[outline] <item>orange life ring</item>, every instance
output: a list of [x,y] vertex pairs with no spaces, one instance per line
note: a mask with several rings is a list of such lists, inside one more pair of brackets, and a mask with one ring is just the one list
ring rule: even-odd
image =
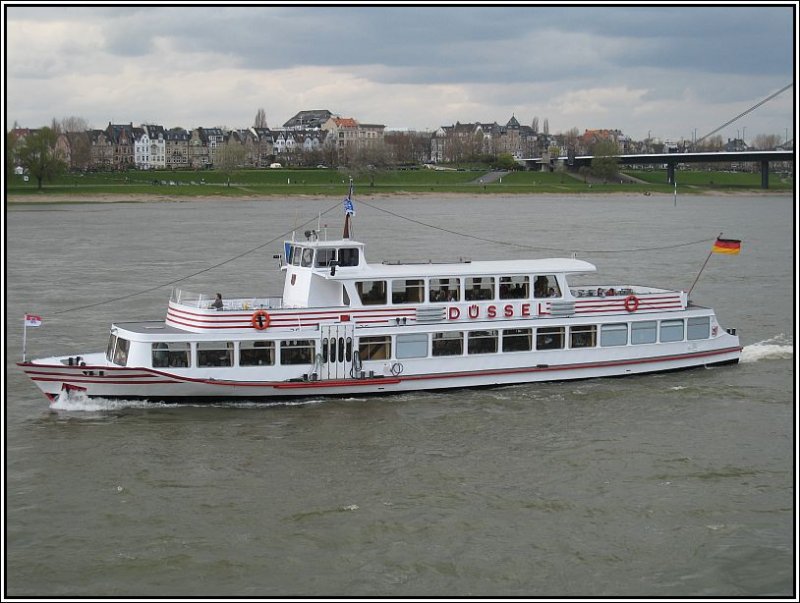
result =
[[629,312],[633,312],[637,310],[639,306],[639,301],[637,297],[633,295],[629,295],[624,301],[625,309]]
[[252,314],[251,322],[252,326],[257,330],[264,330],[268,328],[270,323],[270,316],[267,311],[263,310],[258,310]]

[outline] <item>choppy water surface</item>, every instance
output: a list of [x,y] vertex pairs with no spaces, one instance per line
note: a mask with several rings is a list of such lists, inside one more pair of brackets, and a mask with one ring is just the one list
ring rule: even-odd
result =
[[[680,198],[676,208],[671,197],[365,198],[370,204],[451,230],[541,248],[530,250],[460,237],[399,219],[356,202],[356,236],[366,242],[369,259],[493,259],[577,255],[598,265],[599,274],[588,281],[689,288],[718,233],[744,240],[741,256],[713,256],[692,295],[695,302],[715,307],[723,327],[737,327],[745,348],[740,365],[661,375],[373,398],[319,399],[279,405],[176,406],[104,401],[48,403],[13,363],[20,358],[23,312],[41,313],[45,326],[27,331],[29,357],[103,350],[110,321],[163,318],[170,287],[90,308],[62,311],[135,293],[201,271],[267,241],[330,208],[336,200],[237,201],[13,207],[6,213],[6,594],[10,596],[420,596],[783,596],[794,594],[793,200],[786,196]],[[272,255],[280,251],[280,242],[179,283],[184,289],[232,296],[278,294],[283,286]],[[342,218],[338,208],[320,219],[338,236]]]

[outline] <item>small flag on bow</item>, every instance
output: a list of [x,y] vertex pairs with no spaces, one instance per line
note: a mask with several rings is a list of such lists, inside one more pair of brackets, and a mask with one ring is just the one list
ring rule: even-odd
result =
[[718,237],[712,247],[712,252],[722,254],[739,254],[741,247],[741,240],[733,239],[725,239]]
[[42,325],[42,321],[41,317],[36,315],[30,314],[25,314],[24,321],[24,325],[27,327],[38,327]]

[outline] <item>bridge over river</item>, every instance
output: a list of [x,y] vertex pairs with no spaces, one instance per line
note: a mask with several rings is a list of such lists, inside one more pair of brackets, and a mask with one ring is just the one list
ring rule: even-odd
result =
[[[620,165],[667,164],[667,180],[671,183],[675,183],[675,166],[680,163],[739,162],[756,162],[761,164],[761,188],[768,189],[768,178],[769,162],[776,161],[794,161],[794,151],[746,151],[724,152],[703,152],[615,155],[609,156],[618,160]],[[555,162],[562,162],[570,169],[577,169],[583,166],[590,166],[594,156],[589,155],[564,156],[553,159],[541,158],[528,158],[518,159],[519,163],[525,165],[527,169],[547,169]]]

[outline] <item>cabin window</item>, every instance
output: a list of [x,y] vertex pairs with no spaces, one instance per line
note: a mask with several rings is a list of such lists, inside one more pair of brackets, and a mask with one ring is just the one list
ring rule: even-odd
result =
[[561,297],[560,289],[556,277],[553,275],[540,275],[535,277],[534,284],[534,298]]
[[570,327],[570,348],[580,348],[595,347],[596,343],[596,335],[597,327],[594,325],[582,325],[578,326]]
[[662,343],[669,342],[682,341],[684,337],[684,324],[683,320],[666,320],[661,322],[660,327],[660,340]]
[[335,260],[335,249],[324,249],[317,249],[316,256],[315,267],[328,267],[331,261]]
[[657,325],[656,321],[643,321],[641,322],[635,322],[631,324],[631,343],[635,345],[655,343],[657,339]]
[[419,303],[424,303],[424,281],[421,279],[410,279],[406,280],[392,280],[392,304]]
[[429,282],[429,300],[432,302],[447,302],[460,301],[460,278],[432,278]]
[[443,332],[441,333],[433,333],[432,338],[432,356],[444,356],[459,355],[463,354],[463,332]]
[[498,330],[481,330],[468,332],[468,340],[467,349],[469,354],[477,354],[496,353],[498,349]]
[[359,250],[356,248],[343,248],[338,250],[339,267],[350,267],[359,265]]
[[301,261],[302,252],[302,248],[298,246],[293,246],[291,256],[291,264],[295,266],[299,266]]
[[350,306],[350,297],[345,287],[343,285],[342,289],[342,293],[343,305],[346,306]]
[[387,290],[386,281],[356,281],[356,289],[363,305],[383,305],[387,303]]
[[421,333],[415,334],[405,334],[396,336],[396,358],[400,359],[415,358],[420,358],[427,357],[428,353],[428,338],[427,334]]
[[600,340],[601,346],[607,347],[614,346],[620,346],[627,345],[628,335],[627,323],[615,323],[613,324],[605,324],[601,326],[601,335]]
[[190,342],[157,342],[152,344],[152,368],[177,367],[186,367],[190,366]]
[[111,334],[109,340],[106,353],[106,358],[109,362],[113,362],[113,356],[114,350],[116,346],[117,337],[115,334]]
[[561,349],[564,347],[565,333],[565,327],[544,327],[537,329],[536,337],[536,346],[537,350]]
[[127,362],[130,343],[129,341],[120,337],[113,336],[115,340],[113,348],[111,362],[120,366],[126,366]]
[[281,341],[280,346],[280,364],[287,365],[312,364],[315,351],[315,345],[313,340],[290,340],[288,341]]
[[302,252],[301,263],[301,267],[311,267],[313,262],[314,249],[308,248],[303,248]]
[[391,357],[391,336],[370,336],[359,338],[359,356],[362,361],[375,360],[385,360]]
[[239,362],[240,366],[269,366],[275,364],[275,344],[271,341],[242,341],[239,345]]
[[197,363],[199,367],[228,367],[233,365],[233,354],[234,346],[233,342],[198,342],[197,347]]
[[530,297],[529,280],[529,276],[500,276],[500,282],[499,295],[500,299],[527,299]]
[[693,318],[688,318],[687,327],[687,339],[692,340],[705,339],[709,338],[710,332],[710,317],[695,317]]
[[488,300],[494,299],[494,289],[495,277],[468,277],[465,281],[465,301]]
[[532,329],[528,328],[526,329],[507,329],[503,331],[502,344],[503,352],[532,351]]

